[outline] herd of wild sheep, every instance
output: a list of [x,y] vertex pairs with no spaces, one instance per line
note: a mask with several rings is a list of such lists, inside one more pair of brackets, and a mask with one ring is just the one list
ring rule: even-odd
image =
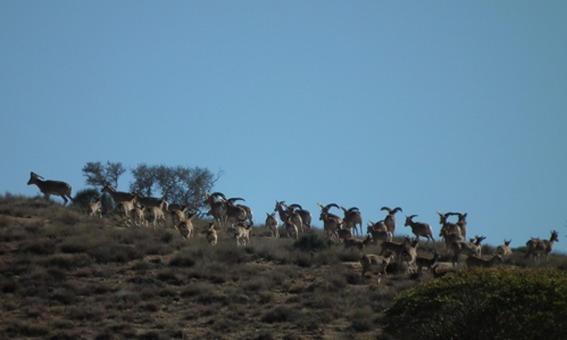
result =
[[[387,266],[394,260],[401,264],[416,268],[419,274],[424,267],[437,276],[447,272],[437,271],[436,263],[440,255],[435,252],[432,257],[418,256],[417,250],[420,237],[427,241],[434,241],[432,228],[429,224],[413,220],[417,215],[407,216],[403,225],[410,228],[415,238],[406,237],[402,242],[394,242],[393,237],[396,226],[395,214],[403,210],[399,207],[392,209],[384,206],[381,210],[387,212],[384,220],[369,223],[364,239],[361,212],[355,207],[347,209],[334,203],[325,205],[318,203],[321,210],[319,218],[323,223],[323,232],[326,237],[341,243],[347,248],[362,250],[370,243],[380,243],[380,254],[364,254],[360,261],[363,275],[373,267],[378,268],[380,273],[385,275]],[[125,225],[146,226],[150,224],[156,227],[166,224],[166,216],[169,216],[173,224],[184,238],[189,239],[193,234],[192,220],[195,216],[195,212],[190,212],[187,207],[176,204],[171,204],[164,199],[144,197],[136,193],[117,191],[108,184],[101,191],[111,196],[115,203],[115,209]],[[467,213],[448,212],[443,214],[438,212],[441,227],[439,235],[443,240],[454,266],[462,255],[466,255],[466,267],[491,267],[512,253],[509,240],[498,246],[494,254],[487,260],[481,256],[481,244],[485,236],[476,236],[467,240]],[[206,239],[213,247],[218,241],[217,230],[232,231],[239,247],[249,243],[253,216],[250,207],[236,203],[243,198],[227,198],[220,192],[206,193],[203,203],[209,207],[207,214],[213,218],[207,230]],[[280,229],[288,237],[296,239],[305,231],[311,229],[311,213],[298,204],[288,204],[283,201],[276,201],[274,212],[266,213],[265,225],[270,229],[273,237],[280,238]],[[64,206],[71,198],[71,185],[60,181],[46,180],[32,171],[27,185],[36,184],[47,199],[52,195],[60,196],[64,201]],[[552,231],[549,239],[532,238],[526,242],[527,251],[525,255],[535,262],[541,257],[547,258],[558,238],[558,231]],[[100,200],[89,204],[89,216],[102,216]],[[333,208],[342,211],[342,217],[331,212]],[[452,216],[457,217],[455,222],[448,221]]]

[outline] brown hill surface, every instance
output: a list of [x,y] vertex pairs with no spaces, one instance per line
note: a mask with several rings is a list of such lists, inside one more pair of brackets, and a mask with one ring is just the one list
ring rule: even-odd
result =
[[[380,280],[376,273],[361,277],[360,252],[333,245],[324,249],[300,250],[290,238],[272,239],[264,228],[254,228],[250,246],[238,247],[230,232],[220,232],[219,244],[212,248],[205,240],[206,221],[196,222],[197,235],[187,241],[171,226],[162,229],[123,227],[115,217],[89,218],[84,213],[39,199],[5,197],[0,200],[0,287],[2,291],[2,307],[0,311],[0,332],[5,338],[78,339],[198,339],[361,339],[383,337],[380,324],[383,311],[391,302],[396,292],[431,279],[428,272],[419,277],[389,267],[394,274]],[[440,243],[422,247],[421,253],[427,256],[434,250],[444,251]],[[307,246],[315,246],[324,238],[315,230]],[[550,258],[550,265],[565,265],[564,257]],[[507,260],[504,265],[526,265],[519,255],[517,260]],[[372,245],[365,249],[365,253],[377,253],[380,247]]]

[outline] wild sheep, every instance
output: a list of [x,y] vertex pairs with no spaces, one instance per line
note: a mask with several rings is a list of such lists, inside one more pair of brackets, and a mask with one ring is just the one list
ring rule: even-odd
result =
[[505,239],[503,244],[498,246],[495,253],[504,257],[504,256],[508,256],[512,254],[512,251],[510,247],[511,240],[512,239],[508,240]]
[[165,197],[160,198],[152,197],[147,197],[143,196],[136,192],[132,194],[136,195],[137,201],[139,204],[147,208],[154,207],[158,207],[164,211],[164,214],[167,210],[168,212],[169,203],[166,199]]
[[417,257],[418,239],[415,239],[411,241],[409,245],[406,245],[401,253],[401,261],[406,262],[408,268],[414,264]]
[[557,231],[553,230],[549,240],[542,240],[538,238],[532,238],[526,242],[527,249],[526,258],[532,256],[532,261],[534,261],[538,258],[543,254],[546,260],[548,259],[548,255],[552,250],[554,242],[559,242],[558,233]]
[[392,253],[389,253],[384,256],[373,254],[369,254],[363,255],[359,261],[362,267],[362,271],[361,276],[364,276],[367,272],[371,270],[372,267],[377,267],[379,275],[387,275],[387,268],[392,258]]
[[207,242],[212,246],[216,246],[218,239],[217,231],[216,231],[214,222],[210,222],[209,225],[206,235]]
[[311,229],[312,217],[311,213],[307,210],[303,209],[301,205],[294,203],[295,204],[291,204],[286,208],[294,213],[298,214],[301,219],[302,223],[301,230],[310,229]]
[[339,242],[342,242],[346,239],[354,237],[353,236],[350,228],[344,228],[342,227],[344,226],[340,225],[338,230],[337,231]]
[[165,216],[164,210],[167,205],[167,201],[163,198],[158,206],[144,206],[145,215],[147,222],[152,224],[155,229],[160,226],[165,226],[166,221]]
[[299,236],[299,229],[296,223],[292,217],[291,216],[285,221],[284,225],[284,229],[288,238],[292,238],[297,240]]
[[144,207],[135,204],[130,212],[131,219],[132,219],[135,226],[141,227],[142,225],[146,225],[147,227],[147,222],[145,216]]
[[381,243],[381,248],[380,255],[384,255],[389,252],[394,254],[397,260],[401,262],[401,255],[407,246],[409,246],[411,242],[409,238],[410,237],[406,237],[402,243],[395,242],[391,241],[385,241]]
[[279,238],[279,228],[278,230],[279,222],[275,212],[272,213],[266,213],[267,217],[266,218],[265,224],[270,230],[272,234],[272,237],[277,238]]
[[395,234],[395,229],[396,225],[395,214],[398,212],[402,212],[402,208],[398,207],[391,209],[387,207],[382,207],[381,210],[384,211],[384,210],[388,212],[388,214],[384,220],[384,222],[386,225],[389,231],[393,234]]
[[371,238],[368,236],[363,240],[352,238],[345,239],[343,242],[345,250],[346,249],[351,249],[355,248],[361,251],[362,251],[367,244],[371,242]]
[[447,250],[450,250],[453,243],[456,242],[461,242],[466,239],[462,236],[461,229],[457,224],[453,223],[447,221],[448,217],[454,213],[448,213],[444,214],[437,212],[440,218],[441,229],[440,230],[439,236],[443,238]]
[[498,262],[502,262],[502,256],[497,254],[494,254],[490,260],[487,260],[475,255],[469,255],[466,260],[467,269],[468,268],[480,267],[485,268],[491,267],[494,265]]
[[97,216],[101,218],[102,218],[102,212],[101,201],[102,200],[98,199],[97,200],[89,204],[88,209],[88,215],[91,216],[91,217],[96,215]]
[[243,222],[247,220],[249,225],[253,225],[253,221],[252,210],[248,206],[240,204],[235,204],[236,201],[245,201],[244,199],[239,197],[234,197],[236,198],[231,198],[226,200],[227,220],[232,221],[236,224]]
[[460,255],[464,253],[464,254],[469,255],[481,256],[481,242],[487,238],[483,236],[475,236],[475,238],[471,239],[470,242],[458,241],[451,243],[451,250],[453,251],[453,255],[452,262],[454,266],[459,260]]
[[117,205],[122,202],[125,201],[129,201],[135,196],[133,193],[116,191],[113,187],[108,184],[107,184],[102,188],[101,193],[105,193],[109,194],[112,199],[113,200],[115,205]]
[[250,243],[250,231],[253,225],[242,222],[241,221],[234,229],[234,238],[235,236],[237,246],[244,246]]
[[462,214],[460,213],[451,212],[444,214],[447,216],[458,216],[458,220],[456,224],[459,228],[462,236],[464,237],[462,238],[466,238],[467,230],[467,220],[466,222],[467,213]]
[[425,237],[427,241],[432,240],[430,241],[434,241],[432,228],[429,224],[421,222],[415,222],[411,219],[419,215],[413,215],[409,216],[406,216],[406,220],[404,225],[407,227],[411,227],[413,233],[417,239],[420,237]]
[[180,222],[177,226],[177,228],[181,235],[184,239],[188,239],[192,237],[193,231],[193,225],[191,219],[187,219],[185,220]]
[[174,206],[170,205],[169,207],[169,211],[173,225],[178,225],[179,223],[187,218],[187,215],[188,207],[184,206]]
[[[361,213],[357,207],[353,207],[348,209],[348,210],[341,206],[342,211],[343,209],[344,215],[343,220],[344,228],[352,231],[350,232],[358,235],[363,235],[362,218]],[[357,224],[360,228],[360,234],[359,234],[357,228]]]
[[318,202],[318,204],[321,209],[320,220],[323,221],[323,227],[325,235],[329,238],[336,237],[338,238],[338,231],[343,222],[342,218],[336,215],[329,213],[330,208],[333,207],[339,208],[338,204],[332,203],[324,206]]
[[30,178],[27,183],[27,185],[35,184],[40,190],[44,195],[45,199],[49,200],[50,195],[54,195],[59,196],[65,201],[63,205],[67,205],[68,199],[72,201],[73,199],[71,196],[72,188],[69,184],[61,181],[47,180],[43,180],[43,177],[40,176],[33,172],[30,172]]
[[437,252],[434,252],[433,256],[432,258],[428,258],[420,256],[416,257],[415,261],[417,268],[417,273],[421,273],[423,268],[427,268],[428,271],[431,271],[433,266],[436,264],[440,256]]
[[136,204],[136,198],[137,197],[133,196],[128,200],[124,200],[117,204],[116,207],[117,212],[118,211],[119,215],[123,220],[125,225],[128,226],[130,222],[132,209],[133,210],[135,208]]
[[[300,212],[301,210],[299,205],[292,205],[288,206],[284,201],[276,201],[276,206],[275,204],[274,212],[278,212],[281,220],[284,224],[284,229],[286,229],[285,223],[288,221],[296,226],[297,230],[303,232],[305,223]],[[309,219],[312,217],[309,213]]]
[[392,241],[393,237],[393,234],[389,231],[388,231],[386,226],[383,221],[376,222],[378,223],[369,222],[369,224],[367,228],[367,234],[370,234],[372,237],[372,242],[375,243],[378,241]]
[[226,198],[223,193],[217,192],[213,193],[205,192],[205,199],[202,203],[209,206],[208,216],[210,214],[220,227],[226,228],[227,210],[226,202]]

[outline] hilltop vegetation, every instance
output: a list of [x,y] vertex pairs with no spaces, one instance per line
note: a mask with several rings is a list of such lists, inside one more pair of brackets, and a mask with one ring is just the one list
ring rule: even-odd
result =
[[[404,268],[388,267],[391,274],[380,280],[376,273],[362,276],[358,261],[362,253],[327,242],[319,231],[314,231],[296,241],[284,238],[273,239],[263,226],[254,228],[250,246],[238,247],[231,233],[219,232],[219,244],[212,248],[203,237],[208,221],[195,221],[196,237],[185,241],[172,226],[160,229],[125,227],[114,217],[90,218],[83,212],[38,198],[6,196],[0,198],[0,288],[2,292],[0,331],[7,338],[76,339],[191,339],[196,338],[219,339],[306,339],[404,338],[407,333],[391,331],[386,335],[384,325],[396,325],[396,330],[404,327],[403,317],[413,315],[409,304],[392,307],[395,295],[404,292],[396,301],[406,301],[412,294],[420,307],[431,308],[419,294],[433,294],[427,290],[428,284],[440,285],[453,275],[436,280],[428,273],[419,276],[406,273]],[[554,276],[553,282],[564,287],[567,261],[563,255],[552,253],[547,263],[540,265],[554,271],[537,273],[533,277]],[[514,249],[515,253],[501,264],[509,271],[527,271],[522,249]],[[549,294],[557,293],[556,307],[566,306],[564,289],[549,290]],[[426,255],[444,249],[441,243],[432,243],[422,248]],[[379,246],[373,244],[365,249],[366,253],[379,253]],[[465,281],[470,273],[461,273],[459,279]],[[489,253],[494,249],[486,245],[482,252]],[[385,318],[388,309],[391,319]]]

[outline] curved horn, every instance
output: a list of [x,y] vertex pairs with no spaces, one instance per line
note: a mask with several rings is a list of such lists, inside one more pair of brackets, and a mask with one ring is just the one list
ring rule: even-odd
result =
[[406,217],[409,219],[411,219],[418,216],[419,215],[411,215]]
[[359,208],[356,207],[352,207],[347,210],[350,212],[355,211],[359,211]]
[[328,205],[324,208],[330,209],[332,207],[337,207],[335,208],[340,209],[340,207],[335,203],[329,203],[331,204],[326,204]]
[[382,211],[387,210],[385,211],[391,212],[391,209],[385,206],[380,209]]
[[402,208],[398,207],[395,208],[391,211],[394,213],[399,212],[403,212]]
[[219,192],[215,192],[209,195],[212,196],[219,196],[225,199],[226,199],[225,195],[223,193]]

